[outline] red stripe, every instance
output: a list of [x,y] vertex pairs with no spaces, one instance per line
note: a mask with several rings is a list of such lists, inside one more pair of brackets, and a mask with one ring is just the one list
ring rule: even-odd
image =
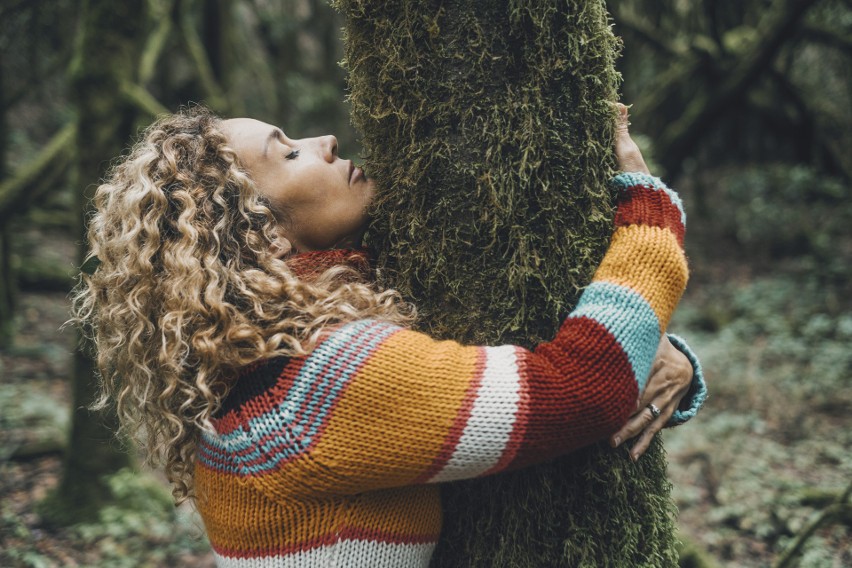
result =
[[240,407],[240,415],[242,419],[242,425],[248,426],[249,420],[263,415],[271,411],[285,399],[286,395],[291,389],[299,370],[306,360],[305,356],[291,358],[282,370],[275,384],[262,394],[251,399]]
[[684,239],[685,230],[681,221],[682,215],[680,210],[671,200],[669,196],[665,191],[653,189],[645,186],[638,185],[629,188],[620,199],[615,218],[615,226],[646,225],[670,229],[682,247]]
[[242,425],[242,421],[238,412],[236,409],[230,411],[218,419],[211,419],[211,422],[216,432],[222,435],[227,434],[232,432]]
[[536,356],[527,358],[526,365],[528,377],[529,409],[525,435],[514,460],[510,465],[512,469],[543,461],[579,448],[605,437],[623,425],[636,405],[638,388],[628,357],[614,336],[600,323],[590,318],[568,318],[554,341],[541,344],[535,351]]
[[339,533],[331,533],[289,546],[251,550],[241,550],[224,548],[211,543],[211,547],[218,554],[229,558],[244,559],[292,555],[335,544],[342,541],[363,541],[390,544],[431,544],[437,542],[439,534],[431,534],[415,535],[374,530],[347,528]]
[[474,374],[466,392],[460,408],[457,413],[453,423],[445,438],[440,450],[427,470],[414,480],[413,484],[426,483],[439,472],[443,469],[452,456],[464,431],[470,416],[482,382],[486,365],[486,349],[479,347],[477,351],[477,357],[474,367]]
[[354,540],[376,542],[392,544],[422,544],[436,542],[439,537],[439,533],[429,534],[411,534],[387,531],[379,529],[369,529],[358,527],[345,527],[340,534],[340,540]]

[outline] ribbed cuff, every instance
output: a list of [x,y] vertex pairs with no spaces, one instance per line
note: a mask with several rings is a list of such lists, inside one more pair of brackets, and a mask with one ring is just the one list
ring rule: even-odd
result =
[[667,427],[677,426],[684,423],[696,415],[698,411],[704,403],[707,397],[707,388],[702,369],[701,364],[698,358],[688,345],[683,338],[673,334],[666,334],[672,344],[688,358],[693,368],[693,378],[688,392],[681,401],[679,406],[667,423]]

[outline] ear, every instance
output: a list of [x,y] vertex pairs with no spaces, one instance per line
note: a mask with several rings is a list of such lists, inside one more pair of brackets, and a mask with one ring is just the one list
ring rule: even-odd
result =
[[283,260],[296,252],[291,241],[284,235],[280,227],[276,228],[276,237],[270,245],[269,250],[272,256],[280,260]]

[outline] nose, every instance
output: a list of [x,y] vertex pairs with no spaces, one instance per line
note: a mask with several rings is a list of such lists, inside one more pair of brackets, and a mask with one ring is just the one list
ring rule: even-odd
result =
[[320,137],[320,143],[324,158],[329,162],[333,162],[338,154],[338,142],[336,137],[332,135],[329,135]]

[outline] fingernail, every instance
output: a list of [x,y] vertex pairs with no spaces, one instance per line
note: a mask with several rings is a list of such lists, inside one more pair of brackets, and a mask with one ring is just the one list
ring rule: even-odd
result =
[[614,436],[612,440],[612,447],[618,447],[621,443],[621,438],[617,436]]

